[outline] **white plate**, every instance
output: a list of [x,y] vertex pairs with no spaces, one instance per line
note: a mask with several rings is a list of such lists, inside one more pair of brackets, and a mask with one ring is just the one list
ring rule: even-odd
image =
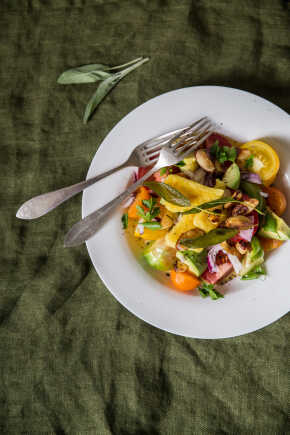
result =
[[[121,229],[121,211],[118,211],[94,237],[87,242],[88,251],[96,270],[107,287],[116,299],[131,312],[148,323],[169,332],[190,337],[211,339],[232,337],[252,332],[268,325],[287,313],[290,305],[289,270],[290,242],[286,243],[269,257],[266,263],[268,274],[266,281],[243,281],[235,280],[228,284],[225,298],[215,301],[173,291],[158,282],[138,264],[127,244]],[[221,125],[220,132],[243,142],[262,137],[278,151],[281,161],[280,174],[276,184],[282,187],[290,203],[290,116],[276,106],[262,98],[247,92],[229,88],[210,86],[201,86],[176,90],[156,97],[135,109],[119,122],[108,135],[99,148],[91,164],[88,174],[89,178],[123,161],[136,145],[149,138],[183,126],[205,115]],[[91,187],[84,192],[82,211],[83,217],[103,205],[124,190],[132,169],[126,169]],[[285,217],[290,224],[290,213],[289,206]]]

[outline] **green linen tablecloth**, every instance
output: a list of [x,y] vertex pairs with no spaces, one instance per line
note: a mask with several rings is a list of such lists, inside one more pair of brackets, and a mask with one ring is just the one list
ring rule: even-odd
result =
[[[82,180],[98,145],[117,122],[138,105],[164,92],[187,86],[206,84],[224,85],[248,90],[271,100],[285,110],[290,110],[289,86],[290,82],[290,3],[280,0],[201,0],[197,1],[159,0],[118,1],[110,0],[0,0],[1,105],[0,110],[1,249],[0,326],[0,434],[115,434],[119,435],[246,434],[290,434],[287,416],[289,401],[289,318],[285,317],[265,329],[239,338],[211,341],[183,338],[155,329],[132,315],[116,301],[100,280],[91,263],[85,246],[73,249],[63,249],[63,235],[80,216],[81,196],[77,197],[43,218],[29,222],[17,220],[14,214],[21,203],[34,195]],[[81,120],[85,105],[96,85],[59,86],[56,82],[58,75],[69,67],[90,63],[120,64],[141,55],[150,56],[151,61],[124,79],[105,100],[92,120],[85,127]]]

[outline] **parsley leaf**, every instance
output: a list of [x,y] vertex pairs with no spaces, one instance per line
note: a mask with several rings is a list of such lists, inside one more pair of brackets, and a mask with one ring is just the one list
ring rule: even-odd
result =
[[124,213],[126,214],[123,214],[121,218],[123,229],[127,229],[128,225],[128,213]]
[[222,146],[221,148],[218,144],[218,140],[211,146],[210,151],[211,157],[216,159],[217,160],[222,164],[228,161],[234,162],[237,156],[237,149],[234,147]]
[[254,156],[252,155],[247,159],[246,159],[245,163],[245,167],[246,169],[250,169],[253,166],[254,162]]
[[144,221],[143,224],[145,227],[153,229],[161,228],[161,225],[157,222],[156,222],[152,220],[160,214],[160,208],[155,206],[157,199],[151,196],[149,200],[142,200],[142,204],[149,210],[145,212],[144,208],[138,205],[136,207],[138,213]]
[[216,290],[214,288],[213,284],[209,284],[205,282],[203,282],[201,286],[198,289],[200,293],[203,298],[210,296],[212,300],[216,300],[225,296],[223,295]]

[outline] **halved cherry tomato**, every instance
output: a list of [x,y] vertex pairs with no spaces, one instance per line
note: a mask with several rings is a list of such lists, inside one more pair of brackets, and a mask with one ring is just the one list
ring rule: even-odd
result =
[[287,205],[287,201],[285,196],[283,192],[277,188],[273,186],[269,187],[265,187],[264,189],[268,194],[267,202],[271,209],[279,216],[280,216],[285,212]]
[[200,285],[200,280],[189,272],[177,272],[173,269],[170,273],[170,277],[173,284],[176,289],[180,291],[188,291],[193,290]]
[[279,158],[275,150],[268,144],[262,141],[258,140],[253,140],[242,145],[240,149],[245,149],[249,150],[252,154],[254,158],[253,165],[250,170],[255,173],[259,174],[262,180],[264,185],[268,186],[272,184],[275,179],[280,166]]
[[137,206],[140,206],[144,208],[145,211],[146,209],[141,201],[150,199],[150,194],[148,189],[142,186],[141,186],[134,201],[131,205],[128,210],[128,217],[131,218],[135,219],[139,217],[140,217],[137,210]]
[[262,247],[265,252],[269,252],[280,247],[283,243],[283,241],[267,238],[259,237],[259,240]]

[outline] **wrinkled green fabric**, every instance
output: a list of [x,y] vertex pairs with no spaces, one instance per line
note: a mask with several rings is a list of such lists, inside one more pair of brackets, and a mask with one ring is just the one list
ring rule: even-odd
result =
[[[210,84],[230,86],[248,90],[269,99],[288,112],[290,108],[289,86],[290,82],[290,2],[279,0],[201,0],[197,1],[159,0],[118,1],[108,0],[1,0],[0,7],[0,145],[1,218],[0,331],[0,434],[115,434],[119,435],[240,434],[289,434],[287,415],[289,400],[289,318],[285,317],[263,330],[235,339],[210,341],[181,338],[151,327],[132,315],[115,300],[96,274],[84,246],[73,249],[63,249],[63,235],[80,216],[81,196],[75,198],[41,219],[29,222],[17,220],[15,214],[19,204],[34,195],[82,180],[98,145],[117,122],[136,106],[166,91],[191,85]],[[81,121],[85,105],[96,85],[59,86],[56,82],[58,75],[69,67],[96,62],[119,64],[143,55],[152,57],[150,62],[128,76],[108,96],[86,127]]]

